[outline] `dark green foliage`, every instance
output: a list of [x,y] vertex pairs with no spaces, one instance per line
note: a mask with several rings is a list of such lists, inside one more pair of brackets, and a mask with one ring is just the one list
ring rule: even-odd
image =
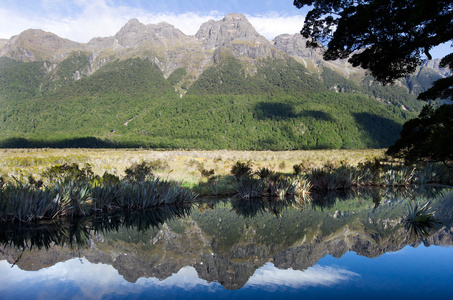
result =
[[254,199],[263,197],[263,196],[267,189],[267,183],[261,179],[254,178],[246,176],[238,177],[238,182],[237,180],[236,186],[237,196],[242,199]]
[[[436,80],[433,86],[428,90],[424,92],[419,95],[419,99],[423,100],[436,99],[453,99],[453,77],[449,77]],[[444,57],[440,62],[440,66],[446,68],[453,69],[453,53],[450,54]]]
[[336,90],[340,92],[356,92],[360,90],[362,89],[357,84],[352,81],[348,80],[344,77],[340,75],[336,72],[328,68],[325,68],[322,73],[321,76],[326,87],[331,90]]
[[300,175],[302,172],[302,166],[299,164],[295,164],[297,165],[293,165],[294,174],[296,175]]
[[140,136],[140,132],[129,130],[130,124],[138,115],[149,115],[171,98],[178,98],[173,88],[165,79],[156,65],[152,62],[139,59],[128,60],[113,62],[105,66],[92,75],[81,79],[42,97],[35,97],[25,105],[19,105],[19,103],[8,102],[8,106],[1,106],[0,110],[3,132],[13,136],[21,131],[23,137],[31,136],[35,139],[50,137],[54,140],[66,140],[70,138],[104,135],[104,140],[115,133],[134,132],[134,136]]
[[209,179],[213,174],[214,176],[215,171],[212,169],[208,170],[202,167],[200,167],[199,170],[201,174],[201,176]]
[[351,171],[344,167],[338,168],[338,169],[330,171],[324,168],[320,169],[312,169],[309,179],[311,183],[314,190],[342,190],[351,188],[353,184],[353,179],[351,175]]
[[280,59],[274,59],[262,60],[257,66],[256,74],[251,75],[246,73],[244,68],[239,61],[233,57],[227,57],[219,64],[207,69],[193,85],[189,90],[189,95],[204,95],[208,94],[221,95],[266,95],[279,93],[290,94],[306,94],[318,91],[325,89],[316,77],[310,75],[303,65],[290,58],[286,60]]
[[[385,83],[413,72],[421,60],[421,55],[426,54],[430,60],[429,51],[432,47],[453,40],[453,3],[449,1],[438,1],[434,2],[406,0],[402,1],[383,0],[363,1],[311,1],[297,0],[293,3],[299,8],[308,5],[313,6],[305,19],[305,23],[301,33],[307,38],[313,39],[312,44],[316,45],[318,41],[324,44],[328,44],[328,48],[324,55],[325,59],[347,58],[351,53],[355,52],[348,60],[355,66],[360,66],[371,71],[374,77]],[[354,52],[359,49],[364,51]]]
[[65,60],[58,64],[55,70],[52,70],[46,77],[43,86],[39,88],[44,91],[52,91],[64,87],[69,86],[89,72],[90,66],[89,54],[81,52],[74,52],[65,59]]
[[270,169],[266,167],[261,167],[263,168],[259,168],[255,173],[255,175],[256,175],[262,179],[268,178],[275,174],[275,172]]
[[[258,61],[256,73],[248,74],[243,64],[232,57],[227,58],[201,75],[182,99],[156,65],[151,61],[144,59],[130,59],[108,63],[94,74],[75,81],[70,71],[73,67],[82,70],[86,67],[86,53],[75,53],[53,70],[52,81],[46,72],[40,78],[37,73],[44,64],[21,63],[7,69],[19,68],[22,79],[28,69],[36,82],[28,85],[29,93],[23,98],[14,80],[0,87],[0,127],[2,131],[0,147],[70,147],[103,148],[128,147],[275,150],[386,147],[397,141],[402,122],[416,115],[417,106],[411,105],[395,87],[385,87],[386,92],[374,93],[374,97],[392,102],[391,106],[355,93],[354,83],[341,82],[343,93],[331,91],[294,59],[266,60]],[[325,71],[324,77],[335,81],[337,77],[333,72]],[[401,108],[402,102],[408,108],[407,112]],[[174,73],[184,73],[181,69]]]
[[105,173],[101,178],[94,176],[94,184],[85,179],[92,176],[86,175],[87,171],[83,172],[77,166],[55,166],[50,168],[46,175],[53,174],[53,180],[43,187],[37,184],[24,184],[18,181],[13,183],[9,182],[3,185],[0,190],[0,222],[33,222],[45,219],[53,219],[66,216],[71,218],[85,216],[104,211],[110,212],[125,209],[143,210],[168,205],[180,205],[191,202],[195,199],[195,195],[189,190],[174,182],[148,177],[140,181],[120,180],[116,176]]
[[146,177],[153,176],[153,167],[148,163],[144,161],[140,163],[135,163],[130,167],[125,169],[126,177],[127,179],[131,181],[141,181],[145,180]]
[[158,170],[165,170],[169,168],[168,162],[161,159],[157,159],[148,162],[143,160],[141,163],[135,163],[131,166],[125,170],[126,176],[127,179],[133,181],[142,181],[149,177],[153,177],[153,171]]
[[[47,72],[45,62],[32,62],[26,63],[8,64],[8,67],[0,68],[0,85],[1,91],[0,100],[1,102],[1,95],[10,101],[20,101],[22,106],[23,104],[22,99],[28,99],[39,96],[41,94],[40,87],[41,83],[43,82]],[[8,103],[10,106],[18,103]]]
[[93,174],[92,168],[89,164],[85,164],[85,165],[81,170],[77,163],[70,164],[66,164],[60,165],[56,165],[51,167],[47,170],[42,173],[42,176],[50,181],[59,180],[69,180],[86,181],[90,181],[94,176],[94,172]]
[[414,203],[410,202],[408,205],[406,216],[403,221],[406,223],[406,227],[412,236],[419,238],[425,238],[429,236],[429,232],[433,229],[435,225],[441,222],[435,217],[435,211],[432,211],[429,200],[423,204],[415,202]]
[[103,176],[100,179],[100,184],[106,185],[107,184],[117,184],[120,182],[120,178],[117,176],[113,174],[107,173],[109,172],[104,172]]
[[7,68],[20,64],[21,62],[5,57],[0,57],[0,69]]
[[[314,47],[319,46],[318,42],[328,46],[323,58],[330,60],[347,57],[353,66],[360,66],[371,71],[372,75],[379,81],[386,84],[414,72],[423,60],[423,54],[431,60],[430,50],[437,45],[453,41],[453,2],[448,0],[438,1],[424,1],[404,0],[400,1],[386,0],[356,1],[314,1],[294,0],[296,7],[311,6],[301,33],[312,40],[307,43]],[[451,160],[451,132],[452,126],[448,116],[442,114],[449,109],[440,108],[435,115],[420,117],[405,124],[401,138],[388,152],[409,159],[422,159]],[[451,76],[435,80],[433,86],[419,95],[419,99],[426,100],[447,99],[453,96],[453,80]],[[441,59],[441,67],[453,67],[453,52]],[[426,87],[429,85],[421,78],[420,83]]]
[[0,148],[123,148],[132,147],[136,148],[140,147],[140,143],[122,143],[105,140],[93,137],[67,138],[56,139],[51,137],[47,140],[43,139],[31,138],[29,139],[17,137],[11,137],[0,141]]
[[183,78],[187,73],[186,69],[182,68],[178,68],[169,76],[167,80],[173,85],[178,85],[176,84],[180,83]]
[[453,161],[453,105],[444,105],[436,109],[428,104],[422,110],[418,118],[411,120],[404,124],[401,134],[401,138],[392,146],[388,149],[387,154],[394,156],[404,158],[410,161],[419,159],[441,161]]
[[232,167],[231,170],[231,174],[236,177],[236,179],[240,180],[243,177],[250,177],[252,174],[252,168],[251,163],[250,161],[246,162],[237,161]]

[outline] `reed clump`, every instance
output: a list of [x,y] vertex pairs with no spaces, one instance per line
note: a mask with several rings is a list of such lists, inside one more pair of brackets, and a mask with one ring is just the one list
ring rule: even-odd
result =
[[423,203],[418,203],[414,201],[409,203],[407,208],[406,215],[403,221],[406,225],[405,227],[409,231],[411,235],[422,238],[429,236],[429,231],[434,228],[435,224],[439,223],[439,220],[435,216],[436,211],[433,211],[430,205],[430,201]]
[[280,173],[278,173],[266,167],[259,168],[256,172],[252,172],[252,166],[250,162],[242,163],[238,161],[231,169],[231,173],[236,179],[234,187],[237,197],[243,199],[253,199],[267,197],[275,197],[278,199],[283,199],[288,196],[305,196],[309,194],[311,186],[307,179],[299,176],[286,176]]
[[130,176],[121,179],[111,174],[106,173],[101,177],[91,172],[89,165],[81,168],[76,164],[54,166],[42,173],[46,179],[46,183],[38,184],[34,181],[29,180],[24,183],[18,180],[2,182],[0,193],[0,222],[33,222],[45,219],[52,219],[64,217],[74,218],[88,215],[97,212],[111,212],[123,209],[143,210],[155,207],[170,205],[178,205],[194,201],[196,195],[189,189],[181,186],[178,182],[162,179],[149,174],[141,177],[143,168],[130,169]]
[[[409,166],[400,164],[388,163],[375,159],[374,161],[370,161],[353,166],[344,164],[336,168],[329,165],[319,168],[314,168],[306,174],[312,186],[313,190],[344,190],[356,187],[370,186],[371,187],[406,187],[412,185],[435,184],[442,184],[451,185],[453,178],[452,170],[441,164],[432,163],[420,165],[411,165]],[[299,171],[299,167],[295,167],[295,171]]]

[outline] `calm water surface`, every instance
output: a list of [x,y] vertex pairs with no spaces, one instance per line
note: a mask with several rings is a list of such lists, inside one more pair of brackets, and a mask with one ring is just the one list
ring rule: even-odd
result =
[[[343,195],[314,195],[310,202],[272,201],[207,200],[189,207],[161,209],[140,214],[134,213],[86,219],[71,223],[43,224],[36,226],[2,226],[0,232],[0,299],[242,299],[249,298],[272,299],[365,299],[453,299],[453,194],[446,190],[425,189],[422,193],[411,191],[361,191]],[[426,235],[418,235],[401,221],[405,214],[407,202],[414,200],[422,201],[430,200],[440,222],[431,228],[424,228]]]

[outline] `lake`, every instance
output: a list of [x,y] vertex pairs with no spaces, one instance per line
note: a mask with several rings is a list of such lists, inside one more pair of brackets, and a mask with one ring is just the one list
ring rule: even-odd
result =
[[[113,215],[100,215],[71,222],[65,221],[33,225],[2,224],[0,228],[0,299],[9,299],[246,299],[254,298],[267,299],[283,298],[290,299],[424,299],[431,297],[438,299],[451,299],[453,292],[453,193],[445,189],[426,187],[422,190],[396,189],[360,189],[341,194],[317,194],[303,202],[296,199],[279,200],[200,199],[196,204],[180,207],[167,207],[139,213],[129,212]],[[427,228],[415,228],[402,221],[406,214],[408,203],[412,201],[423,203],[429,200],[439,222]]]

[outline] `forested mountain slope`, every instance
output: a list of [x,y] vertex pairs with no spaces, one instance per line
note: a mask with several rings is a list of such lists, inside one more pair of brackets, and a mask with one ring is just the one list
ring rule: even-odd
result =
[[145,25],[135,20],[128,22],[114,37],[96,38],[86,44],[78,44],[39,30],[29,30],[11,39],[0,50],[0,147],[46,146],[143,147],[230,149],[302,149],[388,147],[398,138],[401,125],[407,120],[416,116],[422,105],[416,98],[417,94],[427,88],[432,80],[446,75],[450,71],[428,66],[421,68],[418,73],[392,86],[381,86],[362,70],[353,68],[345,62],[324,62],[320,52],[304,48],[302,36],[282,35],[271,42],[260,36],[242,14],[229,14],[223,20],[205,22],[195,36],[187,36],[169,24]]

